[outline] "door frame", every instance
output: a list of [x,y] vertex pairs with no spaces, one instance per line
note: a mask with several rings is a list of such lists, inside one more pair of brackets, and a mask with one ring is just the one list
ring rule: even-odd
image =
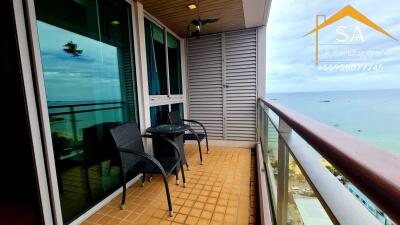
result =
[[39,196],[41,203],[42,216],[44,224],[49,225],[54,224],[53,215],[52,199],[49,193],[49,184],[47,179],[46,164],[46,160],[44,155],[42,137],[38,110],[35,93],[35,84],[33,77],[30,53],[30,46],[28,42],[28,34],[26,29],[27,27],[25,21],[24,4],[22,0],[13,0],[12,2],[14,10],[14,16],[16,27],[16,33],[18,44],[23,82],[23,86],[30,132],[35,169],[36,179],[38,184]]

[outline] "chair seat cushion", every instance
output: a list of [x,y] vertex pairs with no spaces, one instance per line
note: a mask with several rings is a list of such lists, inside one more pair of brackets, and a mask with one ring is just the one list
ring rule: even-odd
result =
[[[187,140],[197,140],[196,136],[194,134],[190,133],[188,134],[184,134],[184,139]],[[200,141],[201,141],[205,138],[205,134],[203,133],[197,133],[198,136]]]

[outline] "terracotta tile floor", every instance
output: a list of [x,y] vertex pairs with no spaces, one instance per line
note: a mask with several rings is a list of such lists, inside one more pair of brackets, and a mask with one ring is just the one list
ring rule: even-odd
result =
[[200,165],[198,153],[196,149],[197,145],[185,145],[185,151],[190,167],[190,172],[185,169],[187,182],[187,187],[183,188],[182,181],[179,186],[175,184],[175,176],[170,176],[169,180],[169,184],[173,205],[174,217],[169,217],[165,192],[161,177],[155,175],[151,182],[146,181],[145,186],[142,188],[139,181],[127,189],[127,195],[126,210],[119,210],[121,198],[121,194],[82,224],[144,224],[155,225],[196,224],[200,225],[207,224],[250,224],[250,188],[251,166],[251,150],[242,148],[211,147],[209,154],[203,153],[204,165]]

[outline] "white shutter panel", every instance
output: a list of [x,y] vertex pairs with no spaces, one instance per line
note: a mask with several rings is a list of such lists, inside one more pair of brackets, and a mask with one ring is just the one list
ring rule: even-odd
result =
[[225,91],[226,105],[226,139],[231,140],[238,140],[255,141],[256,137],[256,113],[257,91],[257,33],[255,29],[249,29],[238,31],[225,33],[225,80],[227,87]]
[[188,39],[188,67],[189,99],[190,119],[196,120],[204,124],[207,130],[209,138],[219,140],[223,139],[223,104],[222,81],[222,68],[221,45],[221,34],[209,35],[198,38],[192,38]]

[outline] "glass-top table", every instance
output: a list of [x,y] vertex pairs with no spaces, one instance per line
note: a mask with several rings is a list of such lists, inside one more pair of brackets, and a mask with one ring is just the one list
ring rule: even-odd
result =
[[183,144],[185,131],[190,129],[190,126],[185,124],[180,125],[178,124],[163,124],[148,128],[145,130],[155,136],[156,136],[153,140],[153,152],[155,158],[168,157],[179,157],[174,150],[172,145],[165,144],[165,142],[158,139],[157,136],[164,136],[174,142],[178,147],[182,157],[182,163],[187,165],[187,163],[184,152]]
[[148,127],[146,131],[152,134],[158,135],[167,134],[167,135],[172,134],[179,134],[183,133],[190,128],[190,126],[185,124],[180,125],[176,124],[163,124],[153,127]]

